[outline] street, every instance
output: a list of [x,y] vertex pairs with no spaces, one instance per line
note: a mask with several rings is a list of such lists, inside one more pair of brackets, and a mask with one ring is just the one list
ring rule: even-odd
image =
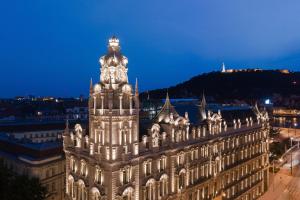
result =
[[261,200],[299,200],[300,198],[300,168],[299,164],[300,156],[300,151],[298,148],[297,150],[293,152],[292,157],[293,163],[292,161],[293,166],[292,175],[291,174],[291,160],[290,155],[289,153],[286,157],[287,162],[286,163],[282,165],[279,172],[276,173],[274,178],[273,173],[270,173],[270,184],[269,189],[263,196],[258,199]]

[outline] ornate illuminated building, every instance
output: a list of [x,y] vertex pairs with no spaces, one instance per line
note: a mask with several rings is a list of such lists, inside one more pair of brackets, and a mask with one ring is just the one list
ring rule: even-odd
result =
[[87,200],[149,200],[182,199],[196,200],[207,199],[240,199],[247,200],[256,199],[268,189],[268,168],[268,113],[256,110],[257,119],[247,118],[243,120],[237,119],[228,123],[222,118],[221,113],[205,112],[205,100],[201,102],[200,112],[203,119],[201,123],[193,125],[190,123],[188,113],[183,116],[179,115],[171,103],[168,96],[163,107],[153,121],[147,132],[140,132],[139,121],[139,97],[137,81],[134,88],[128,83],[127,70],[128,59],[120,53],[119,39],[112,37],[109,41],[107,54],[100,58],[101,69],[100,82],[90,86],[89,113],[89,127],[85,130],[78,124],[72,129],[67,126],[64,135],[64,149],[66,156],[66,191],[68,199]]

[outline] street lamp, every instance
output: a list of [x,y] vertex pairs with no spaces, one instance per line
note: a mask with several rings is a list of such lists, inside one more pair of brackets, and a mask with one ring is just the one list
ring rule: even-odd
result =
[[294,136],[296,136],[296,128],[298,125],[295,121],[294,126]]
[[291,129],[291,120],[287,120],[288,124],[288,128],[287,126],[288,130],[288,137],[290,137],[289,132],[290,127]]
[[293,168],[292,164],[293,160],[292,155],[292,150],[291,153],[291,176],[292,174],[292,166]]

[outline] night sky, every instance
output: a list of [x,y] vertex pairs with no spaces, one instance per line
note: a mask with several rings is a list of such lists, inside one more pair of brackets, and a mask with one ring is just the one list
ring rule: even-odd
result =
[[96,81],[100,80],[98,58],[106,53],[107,41],[110,36],[115,35],[120,39],[122,51],[129,61],[129,78],[132,83],[137,76],[141,90],[160,88],[176,84],[204,72],[220,70],[223,61],[228,68],[287,68],[291,70],[300,70],[300,0],[253,0],[249,1],[235,0],[141,0],[20,0],[1,1],[0,12],[0,81],[1,89],[0,97],[11,97],[32,94],[38,96],[78,96],[82,94],[87,95],[89,90],[89,81],[91,77]]

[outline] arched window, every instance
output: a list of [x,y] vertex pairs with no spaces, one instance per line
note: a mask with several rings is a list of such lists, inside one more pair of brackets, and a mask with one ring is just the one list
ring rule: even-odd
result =
[[133,200],[134,199],[133,194],[134,196],[134,191],[132,187],[129,187],[125,189],[122,195],[122,200]]
[[70,175],[69,174],[68,181],[68,185],[67,192],[69,195],[69,196],[74,198],[75,197],[74,184],[74,178]]
[[77,199],[80,200],[87,200],[87,193],[84,182],[81,180],[79,180],[78,183],[78,191],[77,195],[78,193]]
[[87,164],[85,160],[81,160],[81,164],[80,173],[82,176],[87,176],[88,172]]
[[161,176],[160,181],[160,189],[159,193],[160,197],[163,197],[168,194],[168,176],[165,174]]
[[99,191],[98,188],[94,187],[91,189],[91,193],[92,195],[91,200],[100,200],[101,196]]
[[76,161],[74,157],[72,155],[70,158],[70,168],[72,172],[76,172]]
[[96,166],[95,169],[95,183],[102,185],[103,181],[103,173],[99,166]]
[[145,176],[147,176],[151,174],[152,168],[152,161],[153,160],[149,159],[143,163],[144,168],[144,172]]
[[186,171],[187,170],[183,169],[179,172],[178,188],[179,187],[178,189],[181,189],[185,187],[185,179]]
[[154,200],[155,198],[155,180],[153,179],[149,179],[146,184],[145,199],[148,200]]

